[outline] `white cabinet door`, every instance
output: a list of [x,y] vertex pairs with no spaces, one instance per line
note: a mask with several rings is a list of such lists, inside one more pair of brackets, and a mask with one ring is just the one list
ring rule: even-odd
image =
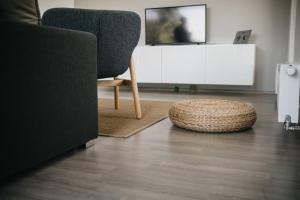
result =
[[[156,47],[146,46],[144,47],[137,47],[134,52],[133,54],[134,62],[136,73],[137,82],[146,83],[160,83],[162,82],[161,73],[161,47]],[[130,79],[130,73],[128,69],[124,74],[119,77],[123,78]]]
[[205,46],[196,45],[192,45],[188,46],[166,46],[162,47],[162,83],[176,83],[197,84],[201,84],[205,83]]
[[255,61],[255,45],[252,45],[208,45],[206,49],[207,51],[206,77],[206,84],[232,85],[254,85]]

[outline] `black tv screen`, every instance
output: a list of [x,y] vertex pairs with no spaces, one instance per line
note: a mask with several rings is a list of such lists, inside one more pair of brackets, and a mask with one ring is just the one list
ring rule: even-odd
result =
[[146,44],[150,45],[163,44],[178,44],[201,43],[206,43],[206,4],[203,5],[181,6],[173,7],[155,8],[151,8],[145,9],[146,38]]

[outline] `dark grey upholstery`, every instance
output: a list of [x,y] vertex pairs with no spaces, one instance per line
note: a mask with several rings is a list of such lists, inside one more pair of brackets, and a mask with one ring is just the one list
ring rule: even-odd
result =
[[123,11],[106,11],[65,8],[56,8],[46,11],[42,18],[42,24],[45,25],[58,27],[89,32],[95,34],[98,40],[97,44],[98,48],[98,78],[115,77],[123,73],[128,69],[132,53],[139,40],[140,34],[140,28],[141,24],[139,15],[133,12]]
[[40,20],[41,20],[39,8],[38,4],[38,0],[0,0],[0,22],[3,21],[15,21],[28,23],[35,24],[40,24]]
[[98,132],[97,93],[96,83],[97,75],[95,66],[97,62],[97,55],[96,37],[90,33],[12,22],[1,22],[0,41],[0,57],[2,77],[1,90],[1,113],[4,118],[1,120],[0,147],[0,179],[32,167],[42,162],[79,146],[96,137]]

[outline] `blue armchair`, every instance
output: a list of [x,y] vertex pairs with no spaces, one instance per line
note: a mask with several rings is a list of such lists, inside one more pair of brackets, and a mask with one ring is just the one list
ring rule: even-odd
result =
[[[140,35],[140,16],[133,12],[123,11],[91,10],[85,9],[61,8],[55,8],[46,11],[42,18],[42,24],[44,25],[57,27],[87,32],[94,34],[97,38],[97,68],[98,86],[113,86],[115,94],[115,108],[119,109],[119,86],[126,84],[127,86],[129,84],[132,88],[135,105],[136,116],[139,120],[142,116],[138,91],[133,62],[131,58],[133,52],[138,43]],[[128,68],[130,69],[131,81],[118,79],[118,76],[124,73]],[[114,80],[106,81],[108,80],[100,80],[104,78],[114,78]]]

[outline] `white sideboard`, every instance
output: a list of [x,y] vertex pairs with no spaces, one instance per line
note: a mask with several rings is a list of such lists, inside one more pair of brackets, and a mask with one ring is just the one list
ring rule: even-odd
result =
[[[190,84],[228,85],[242,85],[249,86],[254,84],[255,64],[255,44],[241,44],[237,45],[231,44],[225,44],[223,45],[194,45],[160,46],[138,46],[134,52],[133,56],[136,70],[137,81],[141,83],[167,83]],[[128,71],[119,77],[124,78],[130,78]]]

